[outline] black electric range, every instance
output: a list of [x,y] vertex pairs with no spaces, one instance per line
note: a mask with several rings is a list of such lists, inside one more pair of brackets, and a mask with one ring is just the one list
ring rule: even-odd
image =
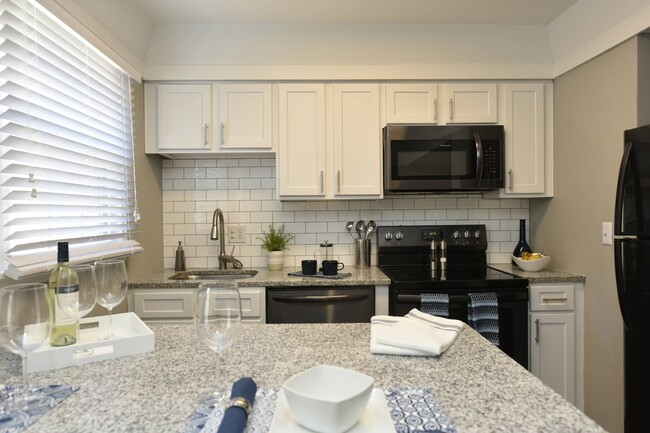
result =
[[[528,280],[487,266],[487,235],[485,225],[420,225],[416,226],[381,226],[377,228],[377,265],[391,280],[389,287],[389,315],[404,315],[413,308],[420,308],[422,295],[432,293],[443,293],[449,296],[449,317],[467,322],[467,304],[469,293],[492,292],[498,296],[499,313],[500,348],[523,366],[528,367]],[[435,245],[435,254],[431,251]]]

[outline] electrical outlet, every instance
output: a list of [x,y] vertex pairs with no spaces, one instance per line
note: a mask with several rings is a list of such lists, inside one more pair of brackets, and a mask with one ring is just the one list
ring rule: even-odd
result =
[[230,226],[229,229],[229,243],[246,243],[246,231],[245,226]]
[[602,245],[606,245],[611,246],[612,244],[613,234],[612,229],[613,231],[612,222],[602,222]]

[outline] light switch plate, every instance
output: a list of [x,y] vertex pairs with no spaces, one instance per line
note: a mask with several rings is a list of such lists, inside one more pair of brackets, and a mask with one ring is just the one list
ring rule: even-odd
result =
[[229,243],[246,243],[246,230],[245,226],[230,226],[228,231],[229,235]]
[[611,246],[612,245],[613,235],[613,229],[612,222],[602,222],[602,239],[601,241],[603,245],[607,245]]

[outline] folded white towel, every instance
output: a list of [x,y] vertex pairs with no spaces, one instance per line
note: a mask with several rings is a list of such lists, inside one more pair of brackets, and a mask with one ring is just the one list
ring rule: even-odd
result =
[[458,320],[439,317],[424,313],[414,308],[405,317],[385,316],[372,316],[371,321],[371,338],[370,347],[371,353],[378,354],[408,355],[415,356],[436,356],[446,351],[455,340],[463,328],[463,322]]

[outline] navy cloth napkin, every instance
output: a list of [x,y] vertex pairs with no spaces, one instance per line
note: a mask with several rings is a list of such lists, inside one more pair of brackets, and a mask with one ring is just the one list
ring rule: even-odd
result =
[[[227,408],[217,433],[242,433],[245,428],[248,416],[248,415],[244,409],[240,407],[235,406]],[[231,399],[238,397],[242,397],[246,399],[252,407],[255,399],[255,395],[258,387],[251,377],[243,377],[235,382],[232,387],[231,395]]]

